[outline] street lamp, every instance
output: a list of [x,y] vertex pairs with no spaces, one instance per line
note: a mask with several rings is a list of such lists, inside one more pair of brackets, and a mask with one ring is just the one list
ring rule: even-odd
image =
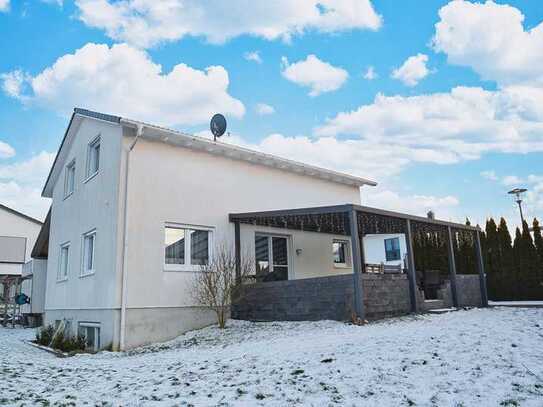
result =
[[521,221],[523,225],[524,223],[524,218],[522,208],[522,204],[524,193],[528,190],[524,188],[516,188],[508,192],[508,194],[512,195],[516,203],[518,204],[520,213]]

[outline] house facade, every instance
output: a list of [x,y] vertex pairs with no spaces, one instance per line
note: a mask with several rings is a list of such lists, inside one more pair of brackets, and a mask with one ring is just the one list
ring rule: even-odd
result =
[[[214,315],[198,306],[192,297],[191,290],[194,275],[213,254],[213,249],[219,245],[233,246],[234,225],[229,222],[228,214],[235,212],[360,202],[360,187],[374,182],[249,150],[117,117],[75,109],[42,195],[52,198],[48,246],[45,324],[55,324],[62,320],[72,333],[80,332],[92,339],[94,348],[123,349],[172,338],[188,330],[199,328],[214,322]],[[267,256],[268,268],[284,278],[299,279],[323,275],[352,273],[349,242],[342,236],[332,234],[292,232],[266,227],[243,227],[242,245],[263,267]]]

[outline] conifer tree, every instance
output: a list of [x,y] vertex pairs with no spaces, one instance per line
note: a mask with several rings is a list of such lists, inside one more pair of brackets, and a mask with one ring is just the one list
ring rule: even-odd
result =
[[540,226],[538,220],[534,217],[533,224],[534,244],[535,244],[539,259],[538,258],[539,262],[538,267],[541,273],[543,274],[543,237]]

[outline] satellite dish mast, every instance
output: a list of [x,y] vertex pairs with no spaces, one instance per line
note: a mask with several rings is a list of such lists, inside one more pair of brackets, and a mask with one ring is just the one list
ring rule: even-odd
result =
[[225,117],[221,114],[215,114],[212,118],[210,124],[210,129],[214,137],[214,141],[215,141],[222,136],[225,132],[227,127],[227,123]]

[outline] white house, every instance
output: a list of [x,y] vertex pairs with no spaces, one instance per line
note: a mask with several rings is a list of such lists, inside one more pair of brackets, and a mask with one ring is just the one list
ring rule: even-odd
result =
[[[5,301],[12,302],[16,289],[18,291],[24,264],[31,260],[31,252],[36,239],[42,225],[40,221],[4,205],[0,204],[0,303]],[[0,309],[1,314],[4,309]]]
[[[214,322],[214,316],[194,303],[190,290],[194,273],[213,256],[213,248],[219,244],[233,244],[234,226],[229,220],[228,213],[353,203],[360,204],[360,187],[377,185],[369,180],[284,159],[278,157],[132,120],[79,109],[75,109],[43,191],[43,196],[52,198],[48,238],[47,283],[45,306],[45,322],[53,324],[63,320],[71,331],[85,334],[91,347],[121,349],[172,338],[185,331],[202,327]],[[318,276],[352,273],[350,240],[341,235],[293,231],[244,224],[240,234],[243,249],[254,253],[258,269],[272,279],[300,279]],[[405,252],[405,240],[400,235],[385,237],[393,240],[387,244],[383,238],[367,236],[368,258],[377,263],[401,262]]]

